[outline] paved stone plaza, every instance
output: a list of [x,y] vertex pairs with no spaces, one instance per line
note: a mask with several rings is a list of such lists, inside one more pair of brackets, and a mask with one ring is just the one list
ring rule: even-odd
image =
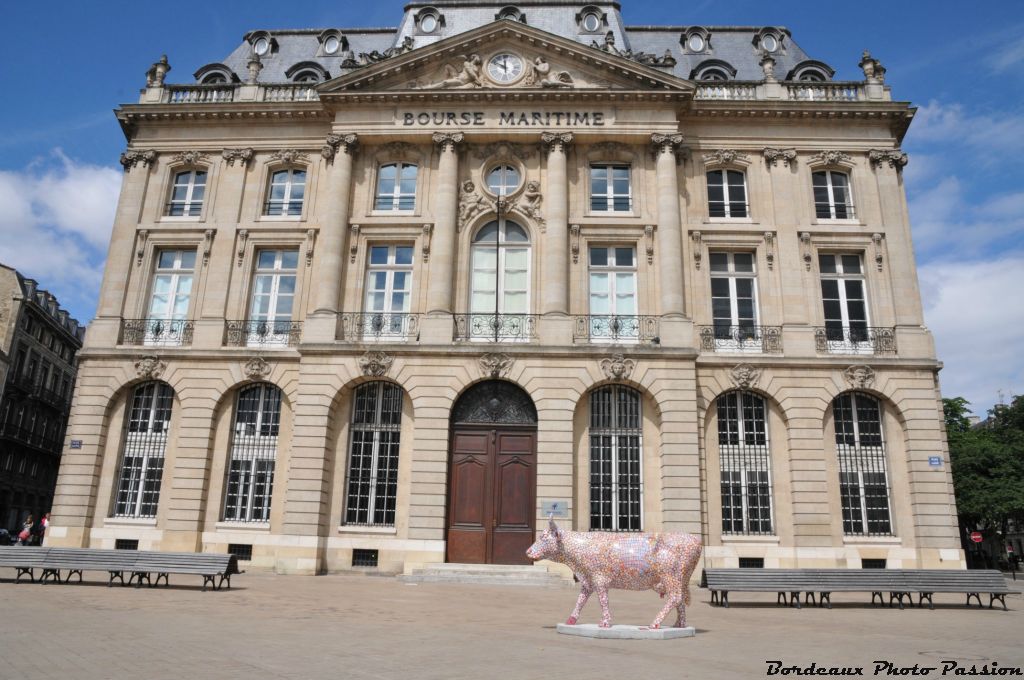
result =
[[[961,608],[960,596],[936,596],[937,611],[870,608],[867,595],[837,596],[834,610],[790,610],[773,605],[774,595],[744,595],[728,610],[709,607],[707,590],[696,589],[688,621],[698,629],[696,638],[665,641],[598,640],[558,635],[553,627],[572,609],[576,590],[434,584],[405,585],[393,579],[352,575],[309,577],[242,574],[231,591],[201,593],[194,579],[175,578],[171,589],[108,588],[97,579],[80,586],[14,584],[4,572],[0,678],[146,679],[300,678],[546,678],[765,678],[766,660],[779,659],[790,665],[861,666],[870,678],[877,658],[905,666],[939,666],[944,658],[967,664],[996,661],[1000,666],[1024,666],[1024,602],[1019,594],[1008,597],[1009,612]],[[610,604],[617,623],[647,623],[659,609],[655,594],[613,591]],[[600,611],[596,600],[584,611],[583,622],[596,622]]]

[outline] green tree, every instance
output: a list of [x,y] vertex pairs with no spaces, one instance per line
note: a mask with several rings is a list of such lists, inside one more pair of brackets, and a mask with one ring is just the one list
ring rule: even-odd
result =
[[951,461],[955,493],[961,525],[969,529],[976,528],[995,532],[1000,544],[1000,555],[1005,548],[1005,541],[1011,522],[1021,525],[1024,521],[1024,396],[1015,396],[1009,405],[998,405],[989,412],[989,418],[982,424],[972,427],[968,418],[970,403],[961,397],[943,399],[944,414]]

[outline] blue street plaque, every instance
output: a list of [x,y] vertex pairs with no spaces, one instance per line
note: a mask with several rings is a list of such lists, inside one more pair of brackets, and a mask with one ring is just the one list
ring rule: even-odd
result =
[[70,442],[70,449],[81,449],[82,447],[82,440],[78,440],[72,439]]
[[556,517],[563,518],[568,517],[568,502],[563,500],[549,500],[545,501],[542,501],[542,514],[546,517],[553,514]]
[[928,460],[930,467],[942,467],[942,461],[940,456],[930,456]]

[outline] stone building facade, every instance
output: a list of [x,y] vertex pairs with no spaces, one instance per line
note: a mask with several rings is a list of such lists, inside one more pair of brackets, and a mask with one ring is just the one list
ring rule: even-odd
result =
[[923,322],[901,172],[907,158],[898,148],[915,109],[891,98],[881,64],[865,53],[862,81],[834,81],[832,68],[805,55],[784,27],[625,27],[616,3],[528,2],[510,6],[486,2],[410,3],[397,28],[251,32],[226,60],[199,68],[191,85],[169,85],[167,58],[153,64],[139,102],[117,110],[129,144],[100,303],[83,355],[70,430],[83,447],[64,455],[51,541],[108,548],[123,540],[151,549],[236,551],[257,567],[311,574],[369,564],[394,572],[432,561],[521,563],[539,519],[552,513],[577,529],[693,532],[703,535],[706,565],[964,567],[941,420],[934,342]]
[[77,367],[77,354],[82,345],[85,329],[62,308],[54,296],[12,268],[0,264],[0,360],[0,459],[0,527],[19,530],[24,518],[31,513],[36,520],[51,508]]

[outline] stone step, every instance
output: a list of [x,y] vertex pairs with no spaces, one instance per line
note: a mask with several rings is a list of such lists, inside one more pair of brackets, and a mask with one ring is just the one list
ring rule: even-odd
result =
[[511,573],[515,572],[528,573],[549,573],[547,567],[539,565],[513,565],[491,564],[447,563],[433,563],[421,567],[422,570],[439,571],[455,571],[459,572],[467,570],[495,572],[506,572]]
[[411,573],[400,575],[398,580],[409,583],[451,583],[505,585],[522,585],[540,587],[562,587],[573,583],[569,580],[565,579],[556,573],[549,572],[546,567],[531,565],[499,565],[438,563],[426,565],[421,568],[413,569]]

